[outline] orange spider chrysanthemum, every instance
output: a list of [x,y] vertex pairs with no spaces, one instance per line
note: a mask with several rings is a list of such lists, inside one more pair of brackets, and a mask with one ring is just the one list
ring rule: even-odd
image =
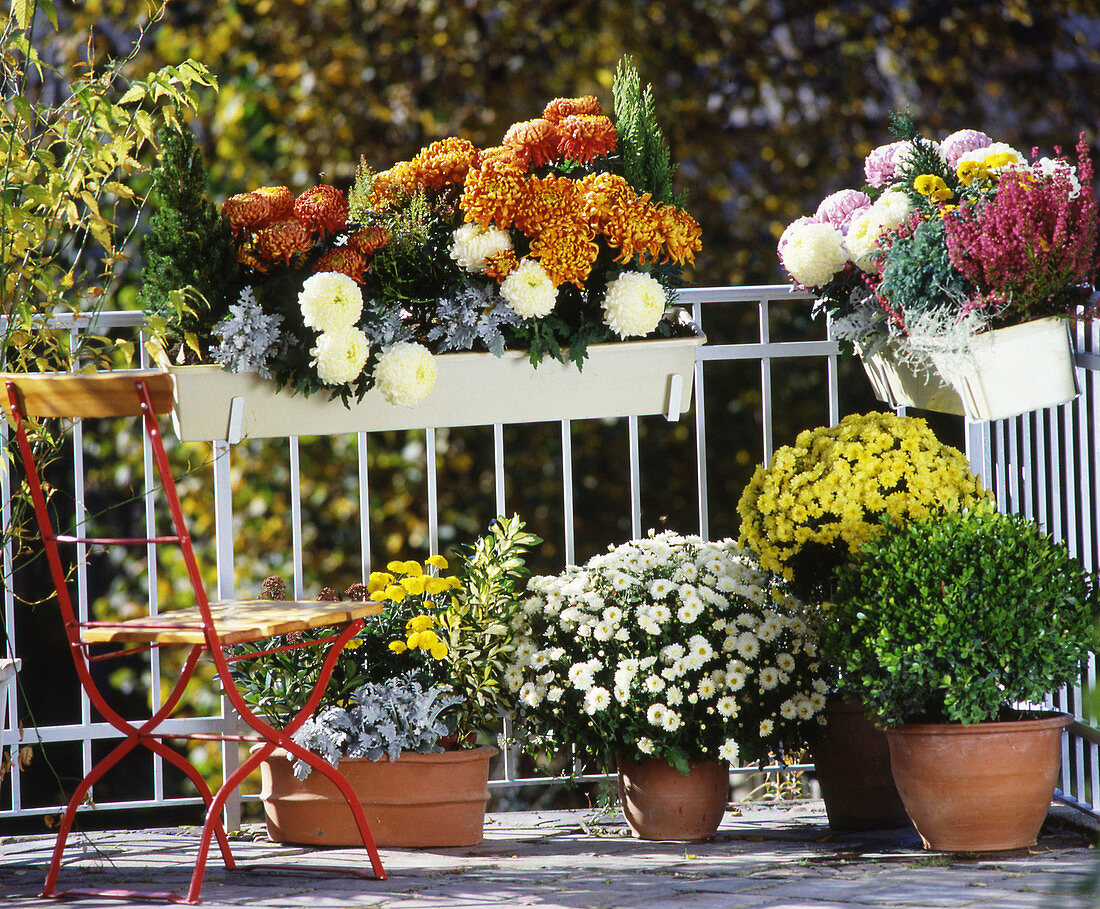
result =
[[236,261],[248,268],[262,274],[267,274],[270,270],[270,265],[256,256],[252,250],[250,245],[246,245],[238,248],[236,252]]
[[524,160],[529,167],[542,167],[558,157],[559,136],[557,127],[548,120],[539,118],[515,123],[508,130],[503,139],[504,146],[515,150],[516,154]]
[[294,214],[297,220],[310,229],[323,233],[335,233],[346,225],[348,214],[348,204],[345,194],[337,188],[326,185],[319,185],[303,192],[296,200],[294,206]]
[[287,265],[294,254],[308,251],[312,247],[313,235],[310,229],[295,219],[289,219],[274,224],[259,231],[255,239],[256,252],[263,258],[270,262],[281,262]]
[[690,214],[671,205],[659,206],[658,215],[661,230],[664,235],[666,248],[665,261],[671,260],[682,266],[694,261],[695,254],[701,250],[701,226]]
[[416,171],[416,184],[422,187],[438,190],[446,185],[463,183],[470,169],[477,162],[480,152],[469,140],[452,137],[432,143],[421,151],[409,165]]
[[[602,232],[603,228],[614,215],[616,208],[638,200],[636,192],[626,179],[618,175],[601,172],[588,175],[578,182],[584,195],[586,215],[589,223],[596,230]],[[647,193],[643,200],[649,200]]]
[[541,234],[531,242],[531,255],[537,257],[555,286],[568,282],[582,288],[599,253],[599,248],[585,225],[579,225],[571,228],[567,226],[557,227]]
[[501,281],[514,271],[518,266],[518,261],[514,250],[508,249],[485,257],[484,262],[484,274],[488,277]]
[[605,156],[613,150],[617,141],[617,131],[608,117],[600,115],[574,114],[564,118],[558,126],[560,133],[558,149],[561,156],[585,164],[599,157]]
[[629,263],[635,256],[643,263],[657,259],[662,250],[664,239],[658,220],[656,207],[640,199],[616,208],[614,215],[605,226],[603,232],[611,246],[621,250],[615,261]]
[[326,272],[336,272],[346,275],[361,284],[363,280],[363,274],[366,268],[366,258],[361,252],[349,246],[345,246],[332,249],[321,256],[314,265],[313,273]]
[[523,201],[526,181],[525,172],[514,163],[502,158],[495,158],[481,166],[471,169],[466,179],[460,204],[467,221],[475,221],[487,230],[492,224],[503,229],[511,226],[519,206]]
[[558,124],[565,118],[575,114],[600,115],[602,110],[598,101],[595,96],[589,95],[577,98],[557,98],[549,102],[544,108],[543,117],[553,123]]
[[483,167],[491,163],[499,163],[525,171],[527,167],[527,162],[518,152],[516,148],[504,145],[483,149],[480,153],[476,167]]
[[348,237],[348,245],[357,250],[365,256],[371,255],[383,247],[391,238],[390,232],[383,227],[371,226],[358,231]]
[[541,178],[530,178],[526,180],[524,196],[514,218],[514,226],[530,238],[556,226],[572,226],[586,222],[584,199],[579,184],[569,178],[551,175]]
[[291,218],[293,214],[294,203],[295,199],[291,190],[285,186],[265,186],[253,191],[264,199],[269,203],[269,211],[268,224]]
[[257,192],[248,192],[230,196],[222,205],[222,213],[227,219],[234,234],[238,236],[252,231],[271,223],[271,203]]

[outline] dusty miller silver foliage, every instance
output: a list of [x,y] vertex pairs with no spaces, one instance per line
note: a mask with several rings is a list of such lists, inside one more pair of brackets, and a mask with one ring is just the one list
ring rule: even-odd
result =
[[239,302],[229,307],[229,314],[212,329],[213,334],[222,339],[210,352],[211,359],[233,373],[256,372],[261,378],[272,378],[267,364],[272,357],[276,356],[283,341],[280,329],[283,319],[281,315],[264,313],[260,305],[255,299],[252,288],[248,286],[241,291]]
[[439,351],[473,349],[478,342],[496,356],[503,356],[505,340],[501,330],[504,325],[519,325],[523,321],[522,317],[507,305],[494,283],[482,285],[469,283],[464,285],[449,296],[439,299],[436,311],[437,323],[428,334],[429,340],[440,342]]

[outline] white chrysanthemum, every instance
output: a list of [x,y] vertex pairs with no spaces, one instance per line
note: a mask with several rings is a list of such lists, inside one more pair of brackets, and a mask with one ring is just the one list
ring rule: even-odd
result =
[[685,655],[686,651],[685,646],[677,642],[666,646],[661,649],[660,654],[663,661],[670,665],[681,659]]
[[625,272],[608,285],[602,304],[605,322],[611,330],[623,338],[647,335],[657,327],[666,307],[666,297],[664,289],[657,280],[646,274],[638,272]]
[[751,659],[759,653],[760,649],[759,639],[750,632],[744,632],[739,636],[737,644],[737,650],[741,656],[747,659]]
[[363,307],[362,291],[356,282],[346,275],[336,272],[322,272],[310,276],[304,281],[298,299],[305,326],[323,333],[353,326],[361,316]]
[[994,173],[1017,168],[1027,165],[1026,158],[1018,151],[1006,143],[1000,142],[995,142],[987,146],[969,151],[959,157],[956,164],[956,170],[961,166],[970,162],[976,163]]
[[393,405],[411,407],[423,400],[432,390],[436,381],[437,371],[434,359],[430,351],[422,345],[412,342],[403,342],[394,345],[380,355],[374,371],[375,382],[385,399]]
[[536,652],[536,648],[533,642],[528,639],[520,639],[517,643],[514,652],[514,661],[518,664],[522,666],[529,664]]
[[650,724],[656,726],[661,726],[668,709],[663,705],[658,703],[650,706],[647,711],[647,719]]
[[675,589],[675,585],[670,581],[664,578],[658,578],[652,582],[649,588],[650,595],[657,599],[664,599]]
[[728,763],[733,764],[737,762],[739,755],[739,745],[732,739],[728,739],[719,749],[719,759]]
[[644,688],[647,693],[654,694],[659,693],[665,686],[665,682],[659,675],[649,675],[644,682]]
[[677,617],[680,622],[686,624],[691,624],[699,617],[702,607],[695,603],[689,602],[681,605],[677,611]]
[[603,621],[608,623],[614,626],[618,626],[622,621],[624,615],[623,611],[620,607],[613,605],[605,609],[602,616]]
[[476,222],[464,224],[454,231],[449,252],[451,257],[460,267],[469,272],[484,273],[486,257],[513,249],[511,238],[506,231],[498,229],[486,229]]
[[527,682],[521,688],[519,692],[519,699],[526,705],[530,707],[537,707],[542,701],[543,695],[538,686],[531,682]]
[[707,677],[701,680],[697,689],[697,694],[700,699],[710,699],[716,692],[716,684],[711,678]]
[[613,689],[613,693],[615,698],[619,703],[624,704],[630,699],[630,691],[628,687],[622,685],[616,684]]
[[648,755],[654,753],[656,745],[649,737],[640,737],[637,741],[637,747],[640,752]]
[[756,624],[756,618],[751,614],[746,612],[738,615],[736,620],[739,625],[749,628],[754,628]]
[[650,613],[654,621],[661,625],[665,624],[671,619],[672,615],[670,607],[663,603],[654,604],[650,609]]
[[558,292],[551,279],[541,264],[535,259],[526,258],[521,261],[518,266],[501,284],[500,291],[509,307],[524,318],[543,318],[553,310],[556,303]]
[[817,713],[824,709],[825,699],[823,695],[817,692],[815,692],[810,695],[809,700],[811,706],[814,713]]
[[776,655],[776,663],[779,669],[784,672],[792,672],[795,667],[795,659],[790,653],[782,652]]
[[735,670],[727,674],[726,684],[730,691],[737,691],[744,687],[746,680],[746,672]]
[[797,715],[797,709],[793,700],[787,699],[782,702],[780,706],[780,715],[785,719],[794,719]]
[[584,700],[583,708],[587,714],[592,715],[607,709],[611,702],[611,696],[606,688],[596,686],[591,688],[586,692]]
[[725,696],[720,698],[715,706],[721,716],[728,718],[734,717],[738,714],[739,710],[738,704],[734,698],[730,696]]
[[811,699],[805,697],[801,697],[797,699],[795,704],[798,717],[800,720],[804,721],[812,717],[815,712]]
[[797,283],[806,287],[820,287],[828,283],[836,273],[843,269],[849,258],[841,232],[830,223],[802,223],[791,225],[784,234],[779,249],[779,254],[782,265]]
[[564,689],[559,686],[553,686],[548,689],[546,696],[546,699],[552,703],[556,703],[560,701],[564,693]]
[[822,679],[815,679],[812,684],[815,691],[823,695],[828,691],[828,684]]
[[609,640],[614,636],[615,630],[614,626],[607,622],[599,621],[593,627],[593,637],[598,641],[604,642]]
[[316,345],[309,351],[312,358],[310,365],[316,368],[319,377],[324,384],[331,385],[347,384],[357,379],[362,373],[368,359],[370,348],[365,334],[359,329],[352,327],[344,327],[320,333],[317,338]]
[[671,710],[667,710],[662,716],[661,721],[661,727],[664,731],[673,732],[679,729],[683,722],[679,714],[675,711]]
[[762,738],[766,738],[770,736],[774,729],[774,722],[770,719],[765,719],[760,722],[759,727],[759,734]]
[[768,666],[761,669],[759,675],[759,681],[760,687],[764,690],[772,690],[779,684],[780,678],[780,672],[774,667]]
[[678,706],[684,701],[684,692],[679,688],[671,685],[665,693],[666,702],[671,706]]
[[910,213],[911,204],[905,193],[899,190],[889,190],[881,195],[872,206],[859,214],[853,219],[846,238],[846,243],[848,250],[856,264],[865,271],[877,271],[881,263],[876,261],[876,257],[881,251],[879,241],[883,234],[900,226]]

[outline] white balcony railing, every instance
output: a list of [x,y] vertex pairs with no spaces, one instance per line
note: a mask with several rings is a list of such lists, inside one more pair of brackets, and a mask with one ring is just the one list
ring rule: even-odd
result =
[[[626,503],[626,514],[613,516],[621,528],[619,539],[642,535],[654,515],[648,501],[671,471],[691,473],[696,493],[696,515],[679,514],[679,529],[716,537],[736,533],[736,482],[746,480],[753,464],[770,457],[775,446],[791,441],[800,428],[838,421],[842,414],[870,405],[869,391],[856,368],[841,363],[836,346],[808,316],[808,297],[784,286],[688,288],[680,296],[710,340],[697,352],[692,425],[669,442],[661,418],[624,418],[626,463],[612,476],[599,477],[600,489],[619,492],[601,499]],[[951,424],[976,468],[995,489],[1002,509],[1026,513],[1063,539],[1093,569],[1100,563],[1100,449],[1098,445],[1100,332],[1082,327],[1077,335],[1080,399],[1062,407],[995,424]],[[20,713],[19,699],[12,696],[0,736],[0,747],[30,746],[37,753],[67,748],[73,772],[87,771],[102,740],[115,738],[115,729],[93,719],[91,705],[73,682],[72,692],[57,692],[57,699],[75,705],[66,720],[41,723]],[[1078,685],[1052,696],[1052,701],[1079,720],[1064,749],[1062,792],[1065,798],[1092,810],[1100,790],[1100,753],[1085,693],[1096,681],[1091,662]],[[562,565],[592,554],[578,551],[578,523],[589,517],[583,507],[578,511],[575,442],[590,430],[579,420],[560,423],[560,463],[545,466],[560,478],[561,498],[556,502],[523,503],[541,514],[552,514],[561,537],[552,540]],[[211,453],[218,596],[232,596],[250,554],[235,553],[232,448],[215,442]],[[474,430],[429,430],[407,436],[425,475],[426,551],[437,552],[446,533],[439,520],[440,444],[451,444],[455,434]],[[42,655],[19,652],[26,608],[18,600],[40,598],[14,588],[11,545],[2,552],[4,629],[8,654],[23,658],[21,685],[38,686],[50,671]],[[290,571],[295,594],[301,596],[308,561],[303,523],[301,447],[298,438],[286,439],[291,541]],[[369,456],[377,443],[370,433],[357,433],[348,470],[359,490],[358,536],[363,574],[370,571],[371,536]],[[496,425],[492,431],[492,514],[509,513],[508,462],[525,444],[512,427]],[[99,809],[194,804],[198,799],[168,797],[160,758],[151,755],[151,792],[114,798],[97,791],[95,803]],[[15,760],[0,787],[0,818],[55,813],[59,805],[24,799],[24,771]],[[83,520],[86,446],[79,426],[71,458],[78,520]],[[707,442],[719,423],[734,420],[751,429],[736,453]],[[547,780],[521,777],[515,753],[506,752],[492,787],[514,787]],[[141,313],[97,314],[94,330],[140,332]],[[232,722],[218,714],[172,721],[179,731],[215,731]],[[6,462],[0,473],[1,520],[9,526],[13,479]],[[86,570],[81,565],[76,572],[77,605],[85,617],[92,595]],[[655,440],[665,447],[660,473],[646,469],[646,456]],[[65,317],[56,324],[78,332],[92,327],[87,317]],[[156,521],[148,489],[143,519],[150,531]],[[149,678],[159,678],[159,657],[150,653]],[[545,535],[537,520],[525,513],[530,529]],[[231,766],[236,760],[235,744],[223,755]],[[0,423],[0,441],[7,450],[7,425]],[[148,587],[156,597],[156,558],[150,558],[155,580]],[[840,392],[842,371],[846,371],[844,408]],[[152,475],[146,451],[146,476]]]

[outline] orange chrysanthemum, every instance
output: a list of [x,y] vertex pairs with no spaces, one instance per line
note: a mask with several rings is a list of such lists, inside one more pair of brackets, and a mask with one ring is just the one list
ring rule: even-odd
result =
[[695,254],[701,250],[701,226],[690,214],[671,205],[664,205],[657,210],[661,230],[664,235],[666,250],[664,261],[671,260],[682,266],[694,261]]
[[589,223],[596,231],[602,232],[604,227],[614,215],[616,208],[638,200],[636,192],[626,179],[614,174],[599,172],[584,177],[579,183],[584,194],[586,215]]
[[348,245],[366,256],[372,255],[390,241],[391,233],[384,228],[375,226],[364,228],[349,236]]
[[326,272],[336,272],[346,275],[361,284],[363,280],[363,274],[367,264],[365,256],[356,249],[349,246],[345,246],[332,249],[321,256],[314,265],[313,273]]
[[345,194],[337,188],[326,185],[318,185],[304,192],[295,200],[294,211],[295,218],[308,228],[323,233],[335,233],[346,225],[348,214],[348,204]]
[[476,167],[483,167],[490,164],[501,164],[524,171],[527,167],[527,162],[518,152],[516,148],[510,146],[502,145],[481,150]]
[[410,164],[416,173],[416,184],[421,187],[437,190],[447,185],[463,183],[470,169],[478,161],[479,151],[469,140],[453,137],[432,143],[420,152]]
[[513,124],[508,130],[503,139],[504,146],[515,150],[516,154],[524,160],[529,167],[542,167],[558,157],[559,136],[557,127],[547,119],[533,119]]
[[493,225],[505,229],[512,225],[518,208],[523,201],[526,184],[526,178],[522,169],[505,159],[496,158],[479,167],[471,169],[466,179],[460,204],[468,221],[475,221],[487,229]]
[[262,274],[267,274],[270,270],[270,265],[259,258],[255,255],[250,246],[245,245],[238,248],[236,252],[236,258],[237,262],[252,270]]
[[658,210],[642,198],[623,205],[617,206],[613,216],[604,226],[603,232],[612,247],[621,249],[615,261],[629,263],[635,256],[642,263],[655,260],[660,256],[664,242],[664,235],[658,220]]
[[484,272],[486,276],[501,281],[514,271],[518,266],[518,261],[514,250],[507,249],[484,258]]
[[522,203],[514,215],[514,226],[530,238],[556,227],[572,227],[586,222],[584,197],[578,183],[565,177],[550,175],[543,178],[527,178]]
[[295,219],[288,219],[274,224],[259,231],[255,239],[255,247],[258,254],[267,261],[288,264],[294,254],[308,251],[312,247],[313,235],[310,229]]
[[248,192],[230,196],[222,205],[222,213],[227,219],[234,234],[238,236],[252,231],[271,223],[271,202],[256,192]]
[[531,254],[537,257],[555,286],[569,281],[582,288],[599,253],[599,248],[585,225],[557,227],[541,234],[531,242]]
[[617,132],[610,119],[601,115],[573,114],[564,118],[558,126],[560,135],[558,149],[561,156],[585,164],[599,157],[605,156],[613,150],[617,141]]
[[549,102],[544,108],[543,117],[553,123],[557,124],[567,117],[575,114],[600,115],[602,110],[598,101],[595,96],[588,95],[578,98],[557,98]]
[[265,199],[269,205],[268,223],[273,223],[293,217],[294,196],[291,190],[285,186],[266,186],[255,190],[254,194],[258,195]]

